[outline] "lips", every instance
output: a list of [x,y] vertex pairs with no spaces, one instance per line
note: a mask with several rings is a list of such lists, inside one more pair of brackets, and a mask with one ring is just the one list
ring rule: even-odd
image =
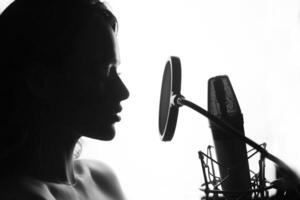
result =
[[117,105],[117,106],[113,108],[111,113],[112,113],[111,119],[113,120],[111,121],[118,122],[122,119],[121,118],[118,114],[119,113],[123,110],[122,109],[121,105]]

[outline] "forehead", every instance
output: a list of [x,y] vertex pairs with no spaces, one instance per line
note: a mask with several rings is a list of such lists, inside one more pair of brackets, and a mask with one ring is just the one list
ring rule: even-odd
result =
[[80,57],[84,60],[88,59],[88,60],[100,62],[107,63],[119,64],[120,60],[119,49],[115,33],[114,32],[109,24],[105,22],[99,17],[94,17],[86,23],[86,25],[79,34],[76,46],[76,50]]

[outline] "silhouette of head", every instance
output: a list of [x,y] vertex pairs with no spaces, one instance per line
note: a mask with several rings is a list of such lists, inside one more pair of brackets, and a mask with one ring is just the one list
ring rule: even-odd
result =
[[115,134],[113,124],[119,120],[117,113],[121,111],[120,102],[129,96],[128,90],[118,76],[117,67],[120,61],[116,36],[117,20],[102,2],[91,0],[16,0],[0,16],[1,33],[0,37],[2,50],[0,56],[1,67],[0,88],[4,101],[0,108],[2,113],[1,120],[1,137],[7,145],[2,145],[3,149],[14,143],[28,141],[36,136],[42,127],[53,126],[66,129],[66,134],[72,133],[79,137],[84,136],[104,140],[111,140]]

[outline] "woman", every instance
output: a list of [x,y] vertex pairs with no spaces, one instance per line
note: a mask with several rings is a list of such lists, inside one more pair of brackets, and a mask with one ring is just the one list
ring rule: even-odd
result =
[[83,136],[101,140],[112,140],[115,134],[114,123],[120,120],[118,114],[122,110],[120,102],[129,96],[128,90],[118,76],[117,67],[120,61],[116,36],[117,23],[115,18],[102,2],[91,0],[16,0],[0,16],[1,38],[1,91],[3,102],[1,106],[1,139],[0,156],[1,160],[0,173],[0,191],[1,199],[20,199],[75,200],[79,199],[90,200],[100,199],[119,200],[124,199],[118,180],[110,168],[101,162],[86,160],[73,160],[73,150],[79,138]]

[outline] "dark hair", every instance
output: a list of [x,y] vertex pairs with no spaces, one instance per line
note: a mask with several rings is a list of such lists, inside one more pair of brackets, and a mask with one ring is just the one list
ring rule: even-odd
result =
[[39,103],[31,95],[24,86],[23,75],[29,67],[35,67],[34,63],[42,63],[43,65],[61,67],[65,57],[70,53],[77,33],[82,29],[91,16],[96,16],[101,18],[116,31],[117,27],[117,21],[113,14],[108,10],[104,3],[94,0],[16,0],[0,15],[0,49],[1,47],[0,60],[1,71],[0,80],[0,88],[2,104],[1,105],[0,158],[9,157],[13,154],[20,154],[20,149],[34,137],[34,131],[30,130],[30,121],[32,117],[32,110],[37,107]]

